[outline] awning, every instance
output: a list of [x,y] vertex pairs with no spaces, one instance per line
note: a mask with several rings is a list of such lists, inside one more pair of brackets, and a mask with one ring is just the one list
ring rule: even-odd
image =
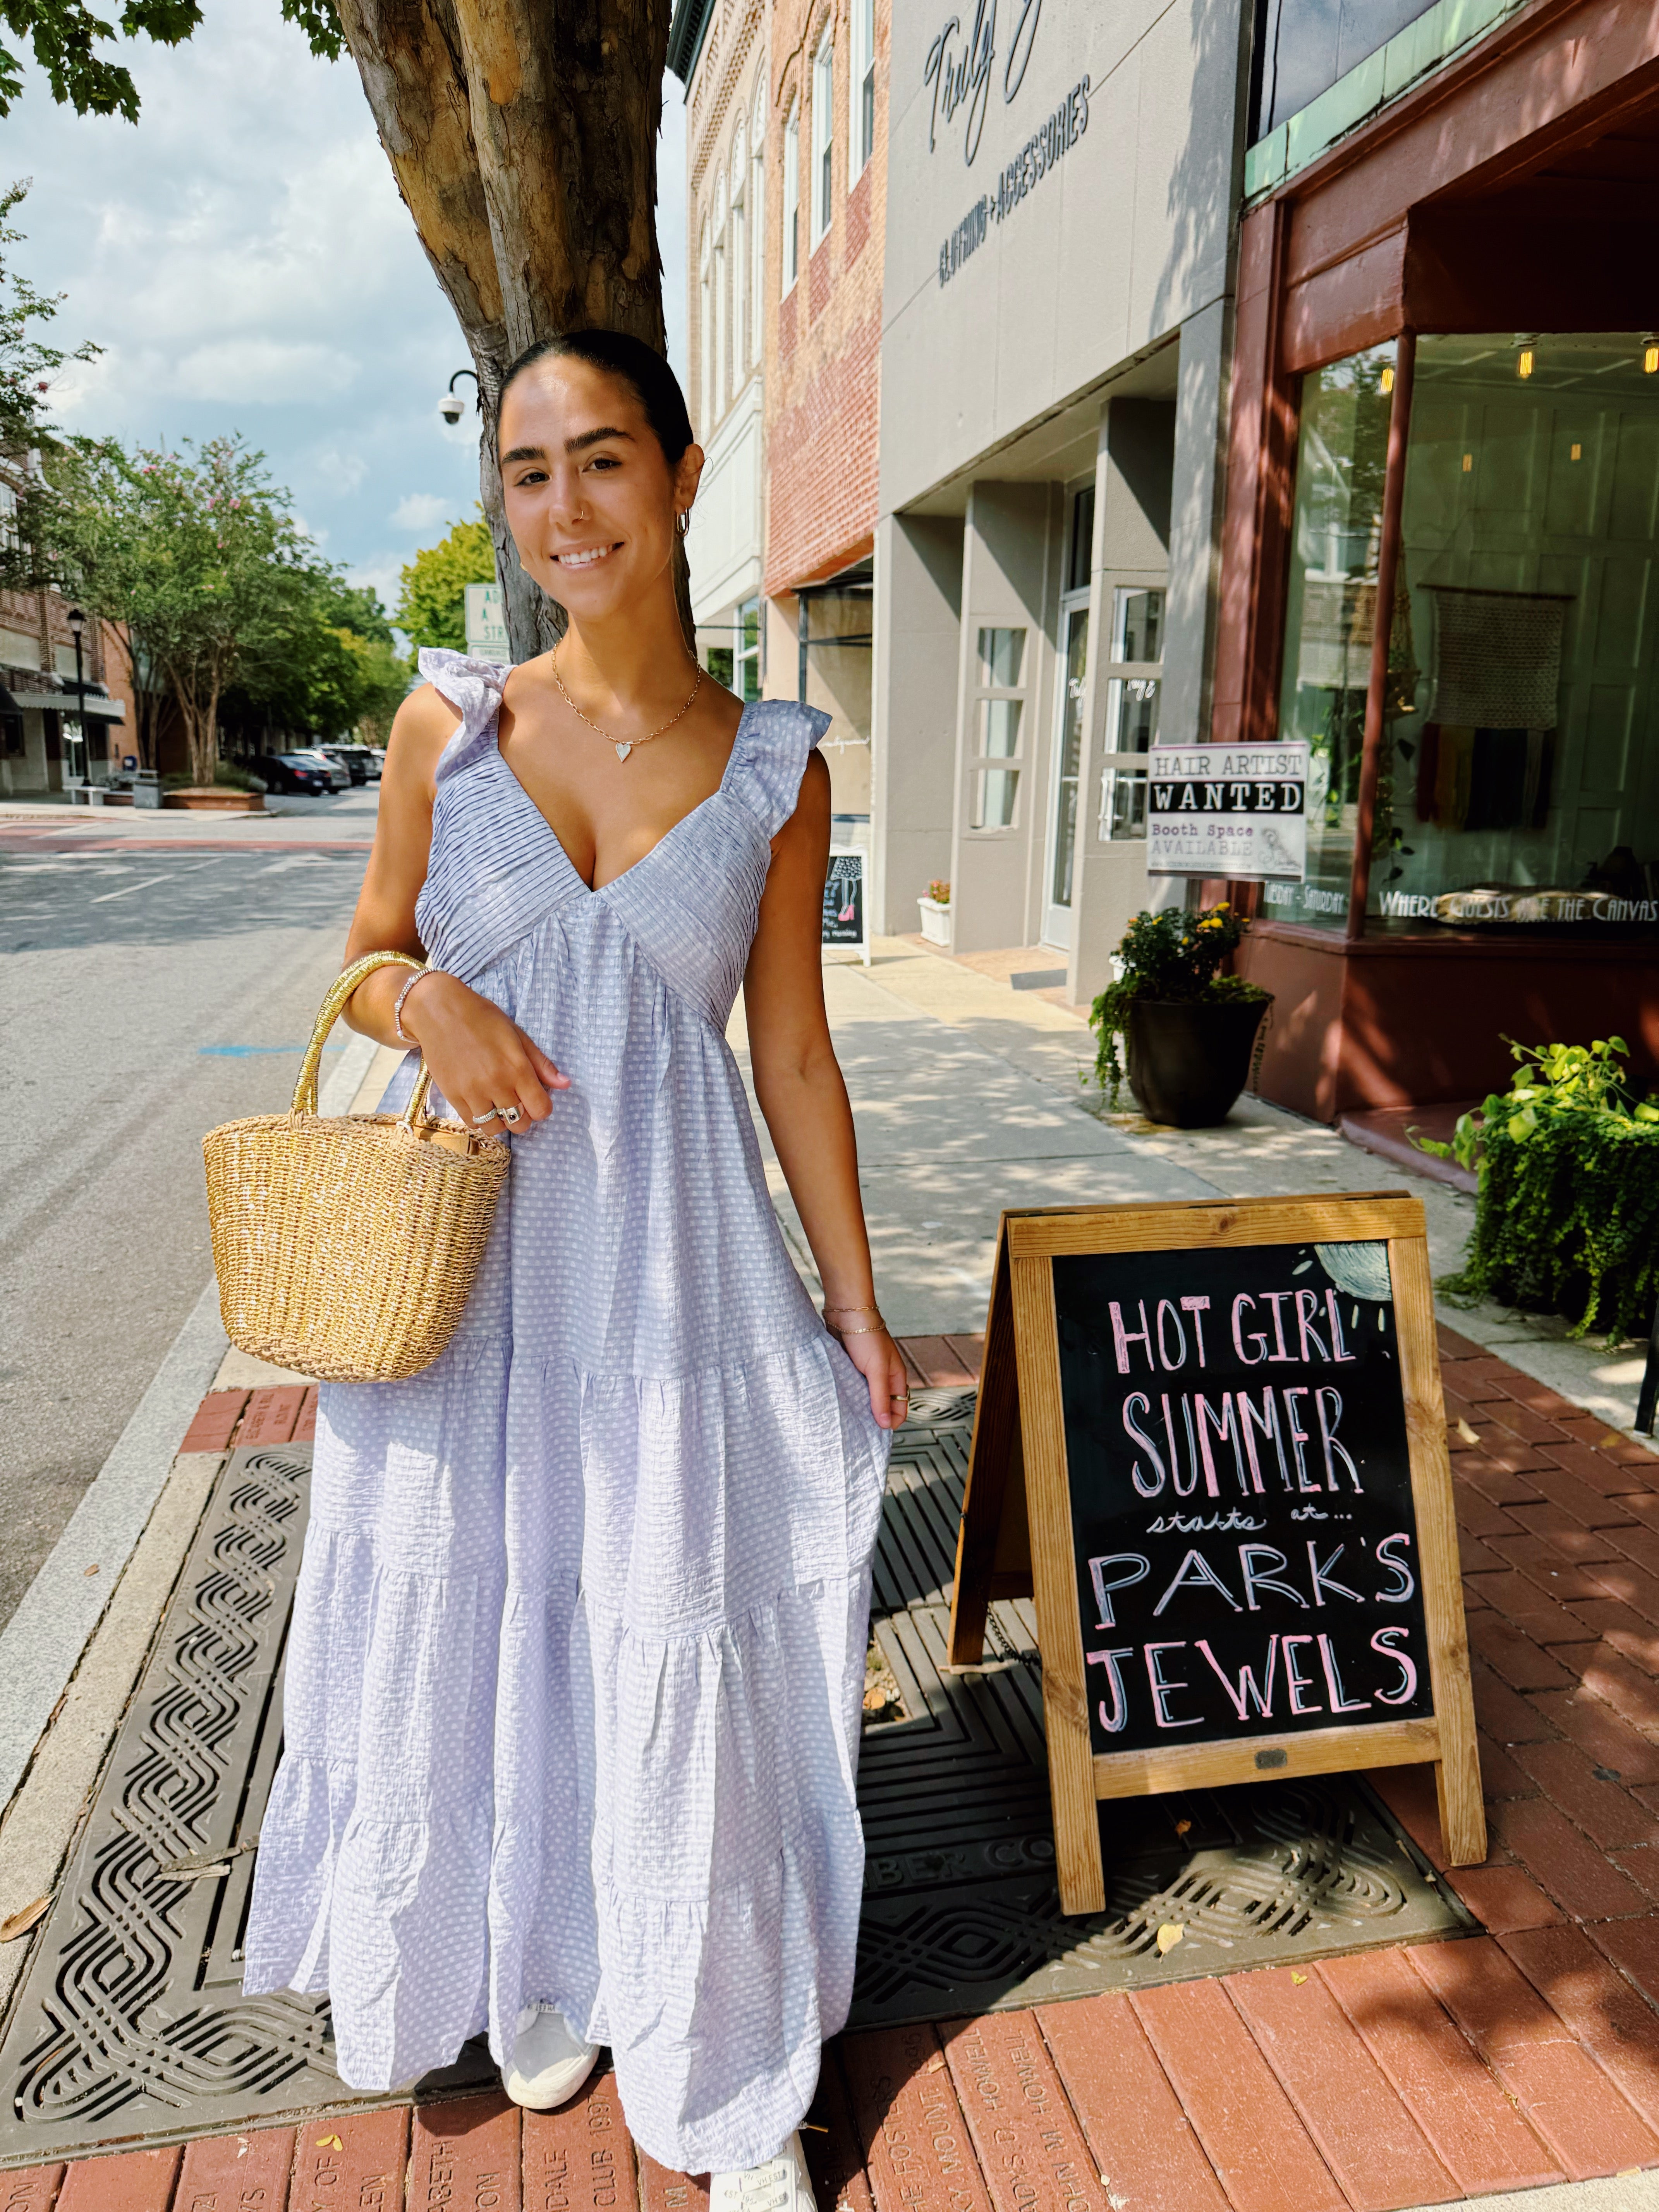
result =
[[49,692],[46,693],[17,693],[11,695],[15,707],[21,710],[40,710],[73,714],[82,710],[88,718],[119,722],[125,720],[125,702],[88,692],[85,696],[82,708],[78,710],[74,692]]

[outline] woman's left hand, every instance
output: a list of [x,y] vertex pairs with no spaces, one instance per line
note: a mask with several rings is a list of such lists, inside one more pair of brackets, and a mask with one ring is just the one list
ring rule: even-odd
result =
[[884,1328],[855,1333],[838,1339],[850,1360],[867,1383],[873,1416],[882,1428],[896,1429],[908,1416],[909,1385],[902,1356],[891,1336]]

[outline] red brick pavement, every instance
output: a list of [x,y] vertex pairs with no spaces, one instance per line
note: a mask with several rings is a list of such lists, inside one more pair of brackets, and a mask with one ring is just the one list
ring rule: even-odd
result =
[[[805,2143],[823,2212],[1384,2212],[1659,2165],[1659,1458],[1445,1328],[1441,1333],[1492,1847],[1482,1869],[1444,1868],[1429,1769],[1394,1767],[1370,1778],[1486,1930],[1476,1939],[1395,1948],[951,2022],[843,2036],[829,2051]],[[558,2115],[522,2115],[497,2095],[210,2138],[177,2151],[131,2153],[3,2177],[6,2212],[197,2212],[203,2204],[257,2203],[262,2212],[434,2204],[520,2212],[707,2212],[706,2187],[635,2153],[608,2073]],[[311,1434],[316,1394],[275,1389],[207,1399],[186,1440],[192,1450]],[[903,1347],[915,1384],[952,1387],[976,1378],[979,1339],[907,1339]]]

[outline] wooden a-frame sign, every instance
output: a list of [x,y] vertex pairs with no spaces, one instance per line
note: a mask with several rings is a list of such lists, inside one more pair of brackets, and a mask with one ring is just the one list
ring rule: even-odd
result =
[[1060,1900],[1066,1913],[1099,1912],[1105,1900],[1097,1800],[1403,1763],[1435,1763],[1443,1838],[1452,1864],[1483,1861],[1486,1846],[1424,1212],[1418,1200],[1387,1194],[1010,1211],[1003,1213],[959,1541],[949,1636],[952,1666],[979,1664],[991,1600],[1035,1595]]

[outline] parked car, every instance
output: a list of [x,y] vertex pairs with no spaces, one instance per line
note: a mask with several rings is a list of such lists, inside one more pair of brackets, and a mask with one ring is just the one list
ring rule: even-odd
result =
[[369,748],[371,763],[369,772],[371,780],[379,781],[383,773],[386,757],[385,748]]
[[366,784],[368,781],[367,749],[355,746],[331,744],[319,749],[330,761],[345,768],[349,775],[350,785],[354,787]]
[[316,796],[327,796],[334,787],[328,767],[305,754],[258,755],[248,763],[252,772],[263,781],[269,791],[283,794]]
[[303,749],[291,757],[309,761],[328,776],[330,790],[335,792],[349,790],[352,785],[349,771],[343,763],[333,761],[321,747]]

